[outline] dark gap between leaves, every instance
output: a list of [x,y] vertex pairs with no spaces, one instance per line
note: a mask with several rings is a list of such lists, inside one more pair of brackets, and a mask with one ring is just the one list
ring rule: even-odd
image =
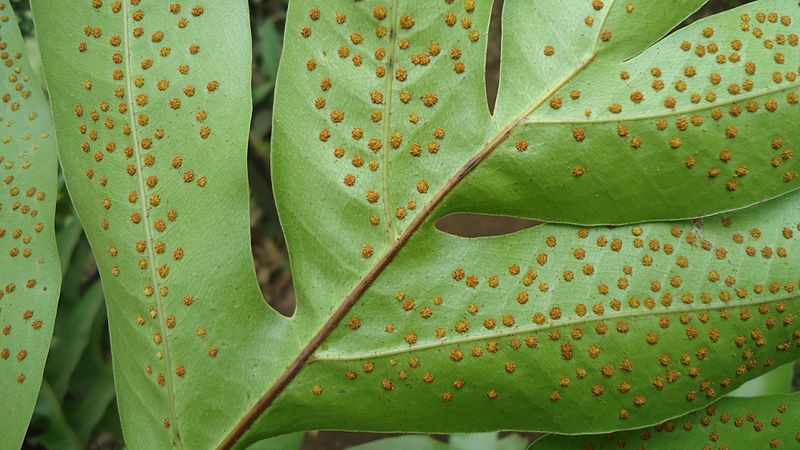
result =
[[467,213],[455,213],[442,218],[437,221],[435,225],[438,230],[451,235],[467,238],[490,237],[501,236],[536,227],[544,224],[544,222],[521,218],[507,216]]
[[699,20],[718,13],[732,9],[756,0],[728,0],[724,1],[716,0],[711,0],[696,12],[673,29],[669,34],[672,34]]
[[495,106],[499,88],[500,76],[501,43],[502,29],[502,13],[504,0],[496,0],[493,5],[489,33],[489,38],[487,46],[487,56],[485,62],[485,67],[486,99],[491,114],[494,114]]

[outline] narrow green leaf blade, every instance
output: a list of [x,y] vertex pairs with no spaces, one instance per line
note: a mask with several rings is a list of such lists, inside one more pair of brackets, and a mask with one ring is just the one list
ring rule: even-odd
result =
[[692,448],[734,448],[751,449],[790,448],[797,445],[799,433],[797,425],[800,421],[800,407],[797,393],[771,396],[741,398],[731,397],[723,399],[703,410],[643,430],[615,433],[601,436],[593,435],[568,437],[552,435],[540,439],[531,446],[530,450],[569,450],[634,448],[647,449]]
[[107,301],[116,390],[125,438],[129,448],[206,448],[217,444],[293,356],[287,320],[266,306],[256,282],[250,249],[246,155],[251,98],[250,86],[251,56],[247,1],[207,0],[199,2],[103,1],[60,2],[32,1],[59,139],[59,149],[68,189],[94,252]]
[[57,193],[57,158],[54,132],[47,101],[27,59],[25,45],[10,3],[0,1],[0,57],[3,61],[0,79],[0,143],[0,330],[0,389],[3,399],[0,409],[0,442],[13,448],[21,444],[37,398],[53,329],[60,286],[60,268],[54,230],[54,218]]

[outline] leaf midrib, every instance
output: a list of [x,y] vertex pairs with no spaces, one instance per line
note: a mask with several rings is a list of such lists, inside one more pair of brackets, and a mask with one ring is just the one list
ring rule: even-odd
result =
[[134,142],[134,156],[139,187],[139,199],[142,215],[142,222],[144,226],[150,276],[150,283],[153,289],[157,312],[159,329],[162,336],[163,358],[167,365],[166,382],[170,413],[170,427],[173,437],[173,445],[181,450],[183,446],[179,429],[174,388],[174,375],[175,369],[169,346],[163,300],[158,287],[157,262],[154,246],[155,241],[152,235],[150,214],[146,200],[147,196],[146,183],[143,172],[142,151],[140,145],[138,125],[136,118],[132,65],[132,54],[131,43],[133,39],[130,28],[128,2],[123,1],[124,40],[126,79],[126,93],[131,131],[131,136]]
[[[335,329],[376,280],[384,271],[452,190],[490,155],[520,126],[553,95],[559,91],[587,67],[597,56],[601,33],[616,0],[610,0],[587,56],[576,65],[571,71],[500,131],[456,172],[412,221],[369,272],[359,281],[339,306],[273,384],[239,420],[217,446],[219,450],[232,448],[253,424],[296,377],[313,356],[316,351]],[[393,0],[392,14],[397,15],[397,0]],[[394,67],[394,59],[390,65]],[[383,167],[385,175],[387,167]],[[390,72],[386,76],[393,76]],[[393,23],[396,18],[392,16]]]
[[329,361],[352,361],[375,358],[379,358],[472,342],[531,333],[540,333],[555,329],[561,329],[573,326],[592,324],[601,322],[678,314],[708,312],[762,305],[775,302],[797,300],[798,296],[788,295],[767,299],[753,300],[710,306],[683,306],[655,310],[641,309],[601,316],[581,317],[553,322],[543,325],[528,324],[501,330],[474,333],[415,345],[374,350],[368,352],[352,353],[321,352],[316,354],[310,359],[309,363]]
[[382,153],[382,167],[381,184],[382,190],[381,194],[386,224],[387,237],[389,246],[393,245],[398,237],[398,230],[396,230],[392,213],[389,191],[390,182],[389,177],[391,165],[391,153],[387,147],[391,137],[392,109],[394,93],[394,74],[397,39],[397,32],[399,25],[399,0],[392,0],[390,16],[391,23],[389,32],[388,67],[385,75],[386,79],[384,93],[385,102],[383,124],[383,131],[382,142],[384,146]]
[[545,103],[549,97],[559,90],[593,61],[596,51],[582,61],[555,86],[501,131],[460,169],[456,173],[414,219],[387,252],[360,281],[315,335],[269,389],[234,426],[216,448],[221,449],[231,449],[244,434],[300,372],[316,351],[345,317],[381,274],[385,270],[413,236],[453,189],[497,148],[502,144],[517,127],[521,126],[526,118]]
[[775,89],[764,89],[744,95],[733,97],[724,101],[711,103],[682,109],[676,109],[670,112],[664,113],[660,113],[644,114],[639,116],[617,117],[606,117],[598,119],[591,119],[584,116],[578,116],[581,118],[569,119],[536,119],[529,117],[522,125],[589,125],[613,123],[623,123],[666,118],[694,113],[703,112],[755,99],[761,97],[778,93],[793,89],[797,89],[798,85],[793,82],[790,82]]

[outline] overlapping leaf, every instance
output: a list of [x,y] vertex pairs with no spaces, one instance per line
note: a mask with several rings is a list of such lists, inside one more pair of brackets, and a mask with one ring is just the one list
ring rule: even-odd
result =
[[0,410],[0,442],[11,447],[21,445],[40,388],[44,366],[51,338],[60,287],[60,269],[53,226],[57,187],[57,169],[56,148],[52,122],[46,99],[25,55],[25,46],[10,2],[0,2],[0,59],[2,63],[0,82],[0,201],[0,388],[3,400]]
[[729,397],[701,411],[668,421],[644,430],[608,434],[603,436],[584,436],[568,437],[550,436],[543,438],[529,448],[533,450],[559,449],[570,450],[633,448],[642,449],[687,448],[789,448],[797,444],[800,433],[797,426],[800,412],[796,393],[770,396],[745,398]]

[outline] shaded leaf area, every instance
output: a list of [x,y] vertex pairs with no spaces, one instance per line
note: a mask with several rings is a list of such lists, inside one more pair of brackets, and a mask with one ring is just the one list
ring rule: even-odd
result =
[[[300,375],[257,424],[250,439],[271,432],[321,428],[444,432],[525,429],[578,433],[644,426],[706,405],[775,365],[797,358],[794,327],[799,210],[795,193],[743,212],[701,220],[646,224],[612,229],[544,225],[499,238],[464,240],[435,231],[435,220],[452,212],[491,213],[577,223],[599,224],[686,219],[743,208],[797,189],[791,130],[797,115],[797,4],[764,0],[690,25],[647,48],[705,2],[686,0],[665,9],[660,2],[509,2],[504,7],[504,65],[494,118],[485,105],[483,73],[490,5],[477,2],[357,2],[346,7],[299,0],[290,7],[274,124],[273,172],[279,209],[291,252],[298,296],[298,323],[310,330],[335,328]],[[313,407],[314,416],[298,412]]]
[[13,11],[8,2],[0,2],[0,58],[3,62],[0,79],[0,206],[0,360],[0,390],[3,394],[3,404],[0,408],[0,442],[13,447],[21,444],[38,394],[53,328],[60,285],[60,269],[53,225],[57,190],[57,162],[53,127],[46,99],[28,63],[25,46]]
[[117,397],[126,443],[131,448],[207,447],[218,441],[292,355],[287,322],[265,305],[258,289],[250,256],[245,153],[251,101],[249,44],[247,2],[156,3],[111,1],[71,3],[32,2],[51,94],[65,178],[76,209],[94,251],[107,303]]
[[[638,427],[706,405],[750,379],[778,365],[795,360],[800,332],[796,327],[800,212],[797,193],[770,204],[700,222],[682,222],[608,228],[585,228],[545,225],[504,237],[466,240],[431,232],[418,234],[393,264],[394,270],[381,277],[333,334],[267,417],[272,423],[294,429],[354,426],[370,431],[393,425],[416,431],[527,429],[574,433]],[[316,405],[314,416],[295,415],[307,405]],[[392,411],[391,416],[371,413],[382,408]],[[322,406],[331,401],[340,405],[333,411]]]
[[644,430],[614,433],[602,436],[548,436],[531,445],[531,450],[550,449],[571,449],[592,450],[626,448],[649,449],[678,448],[794,448],[800,438],[800,407],[797,394],[745,398],[729,397],[697,412],[662,423]]

